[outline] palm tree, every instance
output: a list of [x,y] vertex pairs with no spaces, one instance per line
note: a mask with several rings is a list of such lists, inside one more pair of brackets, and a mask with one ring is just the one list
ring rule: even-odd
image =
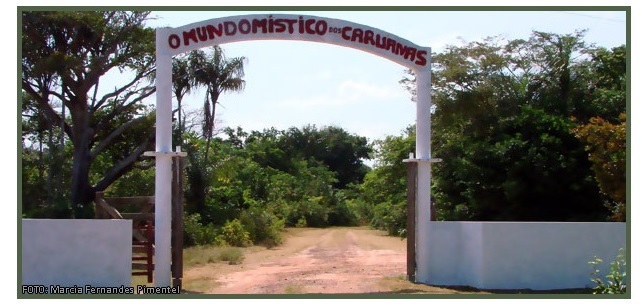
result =
[[189,63],[193,70],[192,74],[195,85],[206,86],[206,95],[204,103],[204,117],[202,125],[202,132],[203,136],[206,140],[206,150],[204,160],[208,162],[210,145],[214,129],[214,122],[216,106],[220,95],[225,92],[239,92],[243,90],[245,86],[244,75],[244,66],[245,57],[238,57],[227,59],[219,46],[213,46],[210,53],[200,50],[196,50],[191,52],[188,57]]
[[[204,102],[204,117],[202,123],[202,135],[206,141],[204,156],[200,157],[193,151],[188,151],[190,166],[187,171],[190,190],[189,196],[190,202],[197,213],[203,213],[209,184],[209,178],[207,174],[211,141],[214,130],[216,106],[219,102],[219,96],[225,92],[241,92],[245,86],[243,65],[246,58],[240,57],[227,59],[219,46],[213,46],[208,52],[201,50],[196,50],[189,53],[187,58],[189,83],[191,88],[204,86],[207,90]],[[175,92],[178,99],[181,92]]]
[[189,63],[187,57],[176,57],[173,61],[172,65],[173,85],[173,92],[176,97],[178,105],[177,109],[178,115],[178,128],[175,136],[176,140],[172,143],[182,146],[182,136],[184,129],[183,125],[182,104],[183,97],[188,93],[189,93],[194,86],[194,79],[191,73]]

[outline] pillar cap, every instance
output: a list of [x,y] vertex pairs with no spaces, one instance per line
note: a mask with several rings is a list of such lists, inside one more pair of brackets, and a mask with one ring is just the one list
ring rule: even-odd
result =
[[186,157],[188,153],[184,152],[171,152],[173,151],[165,152],[164,151],[158,152],[151,151],[147,151],[142,155],[147,156],[152,156],[156,157],[161,156],[166,156],[177,157],[175,156]]
[[402,162],[407,163],[435,163],[442,162],[442,159],[440,158],[421,159],[418,158],[415,158],[411,159],[403,159]]

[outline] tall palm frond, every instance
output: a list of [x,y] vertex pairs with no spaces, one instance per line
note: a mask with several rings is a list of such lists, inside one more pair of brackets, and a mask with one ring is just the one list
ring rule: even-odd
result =
[[191,52],[188,56],[188,61],[193,70],[193,80],[195,85],[206,86],[206,96],[204,104],[204,119],[202,125],[203,138],[206,138],[206,147],[205,160],[208,161],[209,147],[214,130],[216,105],[221,94],[227,92],[239,92],[243,90],[245,86],[244,75],[244,69],[245,57],[238,57],[227,59],[222,49],[218,46],[212,46],[209,53],[202,50],[196,50]]

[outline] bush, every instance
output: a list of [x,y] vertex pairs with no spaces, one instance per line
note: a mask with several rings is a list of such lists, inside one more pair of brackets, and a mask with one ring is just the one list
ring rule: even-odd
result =
[[296,222],[295,227],[299,228],[303,228],[307,226],[307,221],[305,217],[300,217],[298,221]]
[[269,248],[282,244],[282,240],[281,233],[284,228],[284,221],[279,219],[273,214],[263,209],[256,206],[253,206],[248,209],[243,211],[240,216],[240,221],[249,234],[250,239],[253,243],[262,245]]
[[371,226],[377,229],[387,231],[388,234],[392,236],[400,236],[405,237],[406,233],[406,222],[407,218],[406,213],[406,205],[402,203],[398,204],[393,204],[389,202],[384,202],[376,205],[374,209],[374,214],[371,222]]
[[212,245],[210,244],[219,245],[224,243],[217,241],[216,231],[215,228],[211,223],[205,226],[200,223],[201,217],[199,214],[193,214],[189,215],[185,214],[184,217],[184,243],[186,246],[199,245]]
[[360,220],[356,212],[353,208],[354,204],[351,200],[338,200],[337,204],[333,207],[331,209],[328,215],[328,224],[335,226],[353,226],[358,225]]
[[219,239],[231,246],[244,247],[250,246],[252,244],[249,233],[244,227],[241,223],[239,219],[234,219],[234,220],[226,222],[220,230],[218,235]]
[[357,225],[367,225],[372,221],[373,217],[373,210],[371,206],[363,200],[359,199],[349,199],[344,201],[345,205],[348,209],[354,216],[354,223]]
[[305,200],[303,200],[295,205],[289,215],[288,220],[288,226],[300,226],[301,222],[306,221],[304,226],[311,227],[324,227],[328,225],[328,217],[329,211],[328,205],[324,201],[324,197],[321,196],[309,197]]
[[595,257],[596,258],[588,263],[593,265],[593,270],[591,273],[591,281],[598,285],[594,288],[594,294],[625,294],[627,286],[627,267],[624,248],[621,248],[615,260],[610,263],[610,273],[605,276],[607,281],[606,283],[602,280],[602,276],[598,267],[603,263],[602,259]]

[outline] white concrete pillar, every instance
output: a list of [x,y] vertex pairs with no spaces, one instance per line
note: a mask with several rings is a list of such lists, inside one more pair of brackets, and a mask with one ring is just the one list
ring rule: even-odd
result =
[[172,147],[172,108],[171,101],[172,79],[172,59],[170,54],[166,49],[164,40],[166,40],[165,29],[156,29],[156,137],[155,142],[156,146],[155,205],[155,229],[154,282],[157,287],[171,286],[171,183],[172,175],[171,171],[172,157],[171,151]]
[[429,57],[425,70],[420,71],[416,71],[417,100],[416,147],[418,168],[417,173],[417,180],[416,213],[417,217],[416,224],[416,281],[426,283],[428,279],[429,237],[428,230],[431,214],[430,199],[431,171],[430,167],[431,159],[431,95],[431,82],[430,59]]

